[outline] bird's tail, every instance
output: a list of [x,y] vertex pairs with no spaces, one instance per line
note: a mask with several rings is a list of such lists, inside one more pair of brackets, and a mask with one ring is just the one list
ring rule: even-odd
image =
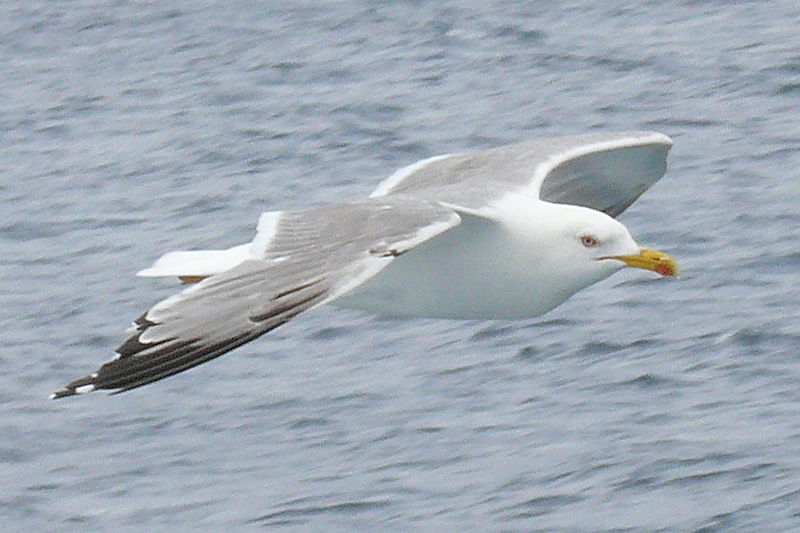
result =
[[236,266],[246,259],[252,258],[252,244],[249,243],[223,250],[172,251],[162,256],[150,267],[137,272],[137,276],[146,277],[178,277],[185,283],[193,283],[201,280],[206,277],[226,271]]

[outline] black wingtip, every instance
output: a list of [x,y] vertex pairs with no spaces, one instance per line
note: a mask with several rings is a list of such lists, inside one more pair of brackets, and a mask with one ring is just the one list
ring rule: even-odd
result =
[[96,387],[95,382],[97,374],[93,374],[77,380],[76,380],[67,384],[64,388],[54,392],[50,395],[50,399],[57,399],[81,394],[85,394],[94,391]]

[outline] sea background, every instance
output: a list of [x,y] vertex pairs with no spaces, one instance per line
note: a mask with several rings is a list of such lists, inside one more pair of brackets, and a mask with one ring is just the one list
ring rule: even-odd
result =
[[[8,1],[0,3],[0,523],[1,531],[424,531],[585,532],[594,531],[800,531],[800,5],[796,1],[520,2],[453,1],[197,2]],[[672,253],[684,267],[680,281],[665,280],[641,271],[625,271],[580,293],[546,317],[517,322],[393,320],[328,307],[312,312],[212,363],[122,396],[92,395],[52,402],[47,394],[109,359],[133,317],[177,288],[171,280],[140,279],[133,274],[169,250],[226,247],[250,240],[261,211],[318,205],[363,196],[393,170],[428,156],[557,135],[632,129],[660,130],[675,139],[667,175],[620,217],[640,242]]]

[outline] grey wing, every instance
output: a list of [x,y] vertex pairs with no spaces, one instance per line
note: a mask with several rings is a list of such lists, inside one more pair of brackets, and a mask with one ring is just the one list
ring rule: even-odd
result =
[[551,202],[578,205],[602,211],[612,216],[620,214],[665,173],[667,154],[673,142],[666,136],[655,132],[623,132],[619,133],[599,133],[538,140],[482,151],[433,157],[399,170],[381,183],[371,195],[403,194],[444,203],[478,215],[490,216],[495,209],[501,208],[503,198],[510,194],[524,194]]
[[285,323],[296,315],[332,300],[366,281],[388,265],[397,255],[459,224],[460,218],[456,213],[437,204],[392,196],[300,211],[271,213],[271,225],[253,241],[260,246],[259,259],[248,259],[227,271],[210,277],[155,305],[134,322],[135,333],[117,349],[117,357],[89,376],[73,381],[51,396],[57,398],[104,389],[123,392],[183,371],[215,358]]

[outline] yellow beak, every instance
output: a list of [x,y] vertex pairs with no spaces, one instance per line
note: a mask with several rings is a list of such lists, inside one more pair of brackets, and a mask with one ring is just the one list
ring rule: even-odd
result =
[[679,268],[676,261],[669,255],[661,251],[643,248],[637,255],[627,255],[602,257],[602,259],[616,259],[622,261],[627,265],[636,268],[651,270],[663,276],[677,276],[679,272]]

